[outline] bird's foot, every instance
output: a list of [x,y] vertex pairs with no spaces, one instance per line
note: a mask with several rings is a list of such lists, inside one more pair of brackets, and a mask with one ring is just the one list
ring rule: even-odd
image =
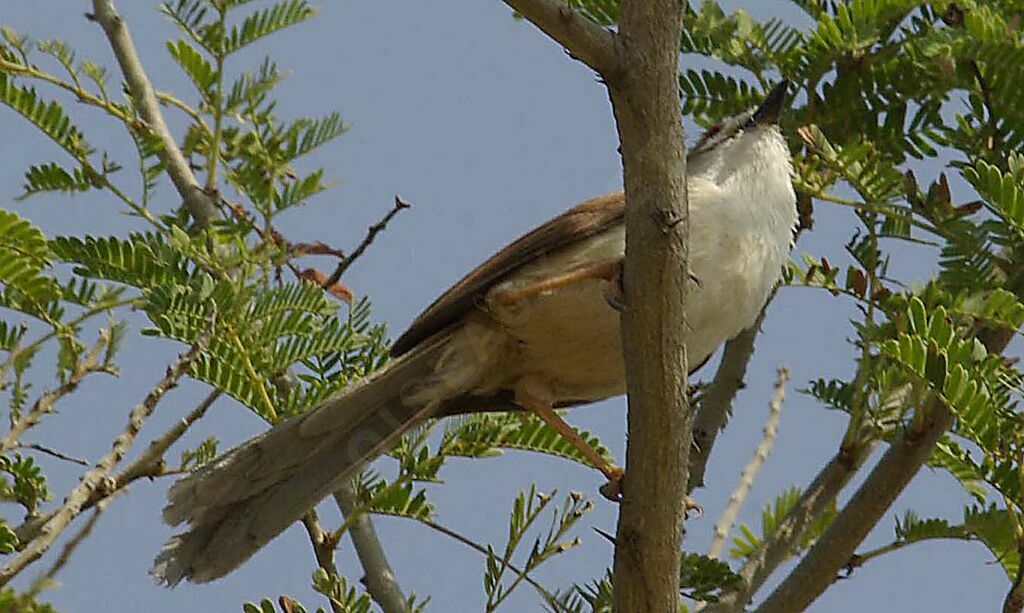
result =
[[613,502],[620,502],[622,498],[622,482],[625,470],[620,467],[611,465],[605,473],[608,481],[599,488],[600,493],[607,499]]
[[700,518],[703,514],[703,509],[697,501],[688,495],[684,497],[684,517],[689,518],[691,512],[695,513],[695,518]]
[[615,269],[604,291],[604,296],[605,300],[610,307],[617,311],[622,312],[626,309],[624,288],[623,283],[623,263],[621,260],[615,265]]

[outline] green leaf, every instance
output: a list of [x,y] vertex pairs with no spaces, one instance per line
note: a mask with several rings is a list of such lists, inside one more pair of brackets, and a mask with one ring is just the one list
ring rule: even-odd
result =
[[321,567],[314,572],[312,582],[313,589],[327,597],[330,601],[335,612],[343,613],[369,613],[372,609],[372,601],[368,595],[349,585],[345,578],[333,573],[329,573]]
[[273,33],[306,20],[313,16],[316,11],[306,0],[286,0],[276,4],[269,8],[257,11],[246,17],[240,26],[233,27],[224,39],[223,54],[228,55],[255,42],[260,39]]
[[200,468],[214,459],[217,455],[218,439],[212,436],[203,440],[196,448],[184,450],[181,455],[181,468],[184,470],[195,470]]
[[[739,528],[741,535],[733,537],[733,545],[730,549],[730,555],[735,558],[746,558],[756,552],[766,538],[773,534],[784,517],[791,512],[799,500],[801,492],[799,488],[794,486],[780,493],[773,502],[768,504],[762,509],[761,534],[755,534],[751,528],[745,524],[740,524]],[[807,527],[802,537],[787,557],[796,555],[816,541],[835,517],[837,512],[834,500],[816,520]]]
[[83,168],[75,168],[69,171],[54,162],[46,164],[31,166],[25,174],[24,194],[18,196],[17,200],[23,200],[33,195],[46,192],[66,192],[70,193],[83,192],[96,187],[96,183],[90,179]]
[[76,273],[87,277],[111,280],[141,288],[164,288],[188,284],[191,278],[190,265],[185,256],[167,244],[161,236],[153,234],[134,234],[125,239],[110,237],[58,237],[50,242],[50,247],[57,258],[76,264]]
[[0,73],[0,102],[21,115],[77,160],[83,160],[91,151],[81,131],[74,126],[63,108],[55,100],[47,103],[38,96],[33,88],[27,88],[16,85],[11,77],[4,73]]
[[40,468],[31,457],[24,457],[19,454],[12,456],[0,456],[0,471],[10,476],[13,481],[0,477],[0,499],[17,503],[24,507],[28,514],[34,514],[39,503],[50,499],[50,493],[48,489],[46,479]]
[[[532,414],[524,413],[500,413],[496,414],[476,414],[449,420],[441,445],[446,454],[455,456],[480,457],[497,455],[499,449],[515,449],[557,456],[590,466],[590,462],[582,453],[544,422]],[[578,434],[610,462],[615,462],[608,449],[594,436],[588,432],[576,430]]]
[[197,50],[189,43],[182,39],[175,41],[167,41],[167,48],[171,56],[182,69],[192,82],[205,102],[209,104],[214,104],[215,87],[217,76],[216,71],[211,63]]
[[680,591],[683,596],[689,599],[714,603],[718,601],[718,595],[721,591],[737,584],[742,578],[731,570],[727,563],[700,554],[683,552],[681,556],[680,573]]
[[16,309],[20,303],[28,312],[37,313],[49,302],[58,296],[58,286],[55,280],[41,271],[49,267],[51,254],[42,231],[15,213],[0,208],[0,285],[4,290],[6,300],[0,300],[0,305]]

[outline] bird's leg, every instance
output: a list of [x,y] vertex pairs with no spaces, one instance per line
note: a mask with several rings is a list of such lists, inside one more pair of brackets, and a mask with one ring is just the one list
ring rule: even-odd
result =
[[623,469],[610,462],[581,437],[578,433],[555,412],[551,392],[547,385],[532,377],[524,377],[518,381],[515,387],[515,399],[518,404],[536,415],[553,429],[563,438],[583,454],[590,464],[602,472],[609,482],[599,489],[604,496],[617,502],[621,496],[620,481],[624,473]]
[[621,313],[626,309],[625,300],[625,293],[623,283],[623,260],[618,260],[615,264],[615,269],[613,274],[609,280],[610,284],[605,290],[604,297],[609,306]]
[[567,272],[525,286],[495,290],[491,292],[490,298],[503,305],[511,305],[519,302],[528,299],[587,280],[599,280],[612,281],[621,266],[621,260],[605,260],[599,262],[584,264],[572,269]]

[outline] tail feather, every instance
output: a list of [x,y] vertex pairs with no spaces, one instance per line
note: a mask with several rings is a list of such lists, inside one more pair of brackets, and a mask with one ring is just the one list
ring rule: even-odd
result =
[[229,573],[299,518],[352,475],[363,463],[387,449],[404,431],[434,414],[443,398],[424,391],[443,374],[438,372],[438,364],[445,362],[450,336],[443,334],[423,344],[315,410],[289,420],[234,449],[170,488],[163,519],[172,526],[187,522],[189,530],[170,539],[156,559],[151,573],[159,582],[173,586],[183,579],[205,583]]

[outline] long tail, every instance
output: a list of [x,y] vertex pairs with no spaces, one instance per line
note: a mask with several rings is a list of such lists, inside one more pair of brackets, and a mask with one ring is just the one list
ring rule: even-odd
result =
[[431,416],[445,398],[462,390],[452,389],[451,376],[437,388],[441,378],[452,373],[438,365],[451,362],[451,335],[443,334],[425,342],[338,397],[309,412],[289,420],[230,451],[202,469],[171,486],[163,516],[170,526],[187,522],[189,530],[170,539],[156,559],[151,574],[160,582],[173,586],[183,579],[205,583],[231,572],[345,481],[365,462],[390,447],[405,430]]

